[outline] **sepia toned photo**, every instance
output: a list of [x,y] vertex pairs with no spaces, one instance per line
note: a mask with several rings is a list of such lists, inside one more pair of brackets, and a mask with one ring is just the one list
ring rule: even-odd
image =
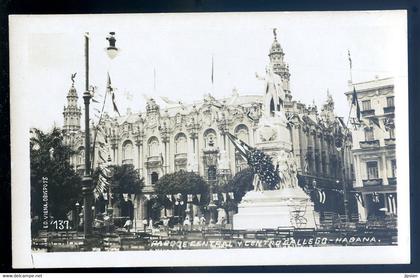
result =
[[409,261],[409,215],[406,16],[402,11],[373,11],[367,12],[165,14],[33,16],[10,16],[11,62],[12,177],[14,264],[34,267],[219,265],[401,263]]

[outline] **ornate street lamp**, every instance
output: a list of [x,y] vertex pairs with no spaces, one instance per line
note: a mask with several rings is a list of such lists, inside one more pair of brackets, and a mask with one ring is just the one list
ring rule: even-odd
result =
[[[85,91],[83,95],[85,110],[85,170],[84,175],[82,179],[82,188],[83,202],[84,208],[91,208],[93,203],[93,185],[91,173],[91,169],[92,167],[90,159],[91,158],[90,151],[90,126],[89,124],[90,120],[89,109],[90,101],[92,97],[90,92],[89,77],[89,34],[88,31],[85,35]],[[86,237],[92,234],[93,220],[92,210],[88,209],[84,209],[84,233],[85,237]],[[106,39],[109,41],[109,46],[106,50],[108,55],[111,59],[115,58],[118,52],[118,48],[115,47],[116,40],[114,36],[116,32],[110,32],[110,36]]]
[[115,46],[116,40],[114,36],[115,36],[115,32],[110,32],[109,35],[110,33],[109,37],[105,38],[109,41],[109,45],[106,49],[107,54],[110,59],[114,59],[117,56],[118,52],[118,48]]

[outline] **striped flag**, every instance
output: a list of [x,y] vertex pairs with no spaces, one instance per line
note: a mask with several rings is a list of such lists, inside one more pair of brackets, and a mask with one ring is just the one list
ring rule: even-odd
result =
[[352,61],[350,52],[348,49],[348,57],[350,68],[351,70],[352,68]]
[[361,121],[361,115],[360,108],[359,104],[356,90],[354,86],[353,87],[352,102],[353,103],[351,104],[356,106],[356,116],[359,122]]
[[116,104],[115,99],[115,94],[114,90],[111,85],[111,81],[110,76],[108,71],[108,83],[107,87],[109,92],[110,92],[112,99],[113,107],[115,112],[117,112],[119,116],[121,116]]

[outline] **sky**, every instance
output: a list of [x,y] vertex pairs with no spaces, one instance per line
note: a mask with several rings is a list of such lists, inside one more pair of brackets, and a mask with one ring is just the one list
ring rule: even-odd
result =
[[[406,77],[406,21],[404,12],[327,12],[269,13],[161,14],[148,14],[65,16],[26,16],[24,24],[16,25],[16,33],[21,36],[16,50],[21,54],[16,67],[19,78],[11,81],[22,84],[22,92],[30,126],[45,129],[54,125],[63,126],[63,108],[66,103],[66,96],[71,84],[70,74],[77,72],[75,86],[79,95],[79,105],[83,107],[82,94],[84,90],[84,32],[90,32],[90,84],[97,87],[97,92],[104,94],[109,71],[113,86],[117,88],[116,97],[117,105],[123,115],[129,107],[134,112],[145,110],[145,95],[155,98],[164,107],[159,95],[189,103],[202,99],[203,95],[211,92],[216,98],[230,96],[235,87],[240,95],[253,94],[263,94],[263,82],[255,78],[255,72],[263,74],[269,61],[268,53],[273,40],[272,28],[277,28],[277,37],[285,53],[285,61],[290,65],[290,85],[293,98],[307,104],[315,103],[319,108],[325,102],[327,90],[334,98],[337,115],[346,117],[349,109],[344,93],[349,90],[348,83],[350,76],[349,70],[348,49],[351,53],[353,82],[367,81],[379,77]],[[116,32],[117,46],[120,50],[117,57],[111,61],[104,51],[108,44],[106,40],[109,31]],[[214,86],[211,82],[212,56],[214,61]],[[112,109],[106,107],[112,116]]]

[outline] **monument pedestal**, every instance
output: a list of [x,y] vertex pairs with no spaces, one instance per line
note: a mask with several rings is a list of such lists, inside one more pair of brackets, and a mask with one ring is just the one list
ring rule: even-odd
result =
[[285,188],[277,190],[263,191],[251,191],[246,193],[238,207],[238,213],[233,216],[233,229],[255,230],[266,229],[276,229],[280,227],[311,228],[317,228],[315,223],[319,223],[318,215],[314,211],[314,207],[308,195],[299,187]]

